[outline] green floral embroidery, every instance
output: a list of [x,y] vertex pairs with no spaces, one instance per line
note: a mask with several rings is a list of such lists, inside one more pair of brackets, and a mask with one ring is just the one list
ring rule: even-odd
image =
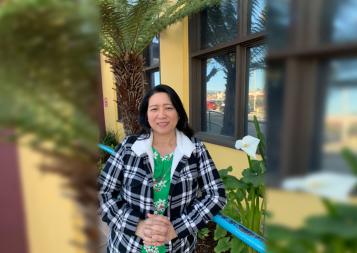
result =
[[[153,183],[154,197],[153,195],[154,201],[154,214],[159,215],[164,215],[165,211],[168,206],[168,196],[170,187],[171,179],[171,169],[173,157],[173,153],[165,155],[162,158],[158,151],[153,148],[152,147],[154,159],[154,168]],[[166,248],[164,244],[160,246],[143,246],[141,253],[166,253]]]
[[144,249],[145,251],[143,252],[152,253],[159,253],[159,251],[158,247],[154,246],[144,246],[143,250]]
[[167,206],[167,200],[163,199],[159,199],[159,200],[154,202],[154,214],[163,214]]
[[154,191],[158,192],[160,191],[165,187],[166,187],[167,180],[162,180],[158,182],[155,180],[154,181],[153,187]]

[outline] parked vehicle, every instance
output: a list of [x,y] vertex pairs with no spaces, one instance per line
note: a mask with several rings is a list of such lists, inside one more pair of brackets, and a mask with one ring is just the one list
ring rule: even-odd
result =
[[207,110],[216,110],[217,109],[217,105],[215,101],[211,100],[208,100],[207,103]]

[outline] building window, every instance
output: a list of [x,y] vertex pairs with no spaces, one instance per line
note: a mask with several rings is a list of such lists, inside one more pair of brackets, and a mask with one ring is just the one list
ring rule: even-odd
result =
[[146,80],[150,87],[160,84],[160,43],[159,36],[155,36],[152,41],[150,45],[148,47],[144,52],[145,62],[145,66],[144,68]]
[[357,67],[357,58],[348,59],[348,58],[328,60],[325,64],[324,72],[328,74],[326,82],[326,96],[323,102],[323,112],[321,132],[321,160],[317,169],[320,170],[333,171],[337,169],[341,172],[345,173],[350,171],[347,161],[342,158],[341,149],[347,148],[357,154],[357,75],[356,71]]
[[266,6],[264,0],[223,0],[219,6],[209,8],[190,18],[189,30],[190,50],[190,90],[191,96],[190,117],[191,123],[197,134],[203,140],[213,143],[233,147],[235,140],[247,134],[256,135],[251,123],[254,115],[264,124],[266,119],[265,106],[265,56],[266,52],[265,39]]
[[204,92],[202,98],[203,105],[202,108],[202,121],[201,130],[208,133],[227,135],[225,136],[233,136],[234,134],[233,121],[236,109],[234,105],[234,96],[229,97],[230,95],[235,93],[235,81],[236,77],[235,66],[235,53],[224,53],[224,54],[209,58],[204,61],[204,69],[205,75],[203,81],[202,89]]
[[249,135],[256,136],[254,124],[254,116],[256,116],[262,131],[265,132],[266,124],[266,95],[265,86],[266,64],[265,66],[266,47],[263,45],[259,45],[261,46],[252,47],[248,49],[248,81],[248,104],[247,102],[248,107],[245,121],[247,124],[246,128]]
[[[342,156],[342,150],[347,147],[352,153],[357,154],[357,77],[356,73],[357,63],[357,37],[355,31],[357,18],[354,14],[357,8],[356,1],[342,0],[318,1],[300,0],[302,1],[280,0],[269,3],[269,7],[272,17],[269,21],[269,46],[270,50],[267,55],[268,66],[267,83],[268,110],[267,108],[268,125],[266,126],[269,139],[267,143],[268,171],[273,172],[270,178],[279,179],[319,171],[330,171],[344,173],[351,173],[351,169]],[[305,11],[307,6],[314,11]],[[295,10],[291,14],[288,10]]]

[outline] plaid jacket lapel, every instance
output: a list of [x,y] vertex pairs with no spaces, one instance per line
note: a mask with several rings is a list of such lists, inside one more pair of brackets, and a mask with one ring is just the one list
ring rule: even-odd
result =
[[[177,166],[174,171],[171,181],[171,184],[170,189],[176,184],[178,179],[180,178],[180,174],[182,170],[187,164],[187,160],[188,160],[186,156],[183,156],[180,160]],[[171,190],[170,191],[171,193]]]

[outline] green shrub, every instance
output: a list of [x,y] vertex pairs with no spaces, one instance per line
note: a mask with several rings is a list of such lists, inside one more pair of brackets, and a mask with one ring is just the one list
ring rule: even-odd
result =
[[[115,148],[119,143],[117,135],[114,131],[108,131],[104,137],[100,140],[100,144],[103,144],[112,148],[115,149]],[[111,155],[106,152],[107,151],[101,150],[100,151],[100,157],[98,162],[98,166],[101,170],[102,168],[109,157]]]

